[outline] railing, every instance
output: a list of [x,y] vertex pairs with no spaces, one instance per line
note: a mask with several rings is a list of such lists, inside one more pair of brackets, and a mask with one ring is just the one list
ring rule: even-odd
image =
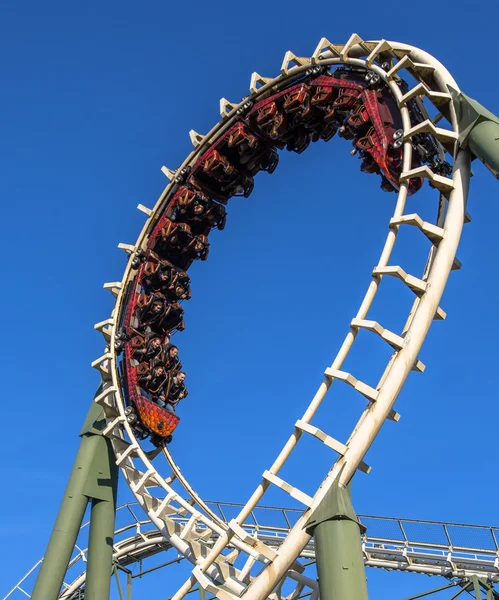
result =
[[[499,583],[499,527],[359,515],[359,519],[367,529],[362,540],[366,566],[402,571],[458,577],[479,575],[494,583]],[[124,566],[140,562],[140,568],[132,577],[141,577],[158,568],[176,564],[182,556],[151,569],[141,562],[171,546],[163,540],[151,522],[141,518],[142,508],[134,502],[120,506],[117,510],[115,540],[114,546],[118,564]],[[303,512],[298,509],[264,506],[257,506],[250,514],[244,527],[249,533],[257,536],[271,546],[278,546],[286,537],[289,530]],[[89,523],[82,525],[63,589],[73,589],[75,582],[84,580]],[[29,598],[40,565],[41,559],[3,599],[13,600]],[[242,505],[235,503],[207,501],[207,505],[226,522],[239,512]],[[300,555],[311,565],[315,557],[314,545],[312,540]],[[123,551],[134,546],[139,539],[141,543],[140,549]],[[180,515],[172,518],[183,523],[186,518]]]

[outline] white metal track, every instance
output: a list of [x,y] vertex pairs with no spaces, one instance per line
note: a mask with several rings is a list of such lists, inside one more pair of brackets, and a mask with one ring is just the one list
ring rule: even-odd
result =
[[[345,326],[347,333],[339,351],[324,375],[313,398],[297,420],[291,421],[289,439],[256,483],[253,493],[234,520],[226,524],[213,514],[184,478],[172,457],[161,467],[146,454],[126,421],[114,350],[117,328],[124,305],[126,284],[133,276],[131,261],[138,250],[145,247],[153,221],[166,205],[172,182],[167,186],[153,209],[140,208],[148,217],[136,243],[120,245],[130,256],[122,281],[104,285],[117,299],[110,318],[96,325],[107,343],[105,353],[92,364],[101,372],[104,390],[96,400],[106,408],[108,420],[106,433],[113,441],[118,463],[133,494],[162,536],[193,564],[192,574],[176,593],[174,600],[181,600],[197,583],[223,600],[244,596],[245,600],[264,600],[286,575],[303,588],[295,562],[311,541],[302,526],[336,479],[343,487],[358,469],[368,472],[365,455],[387,419],[398,420],[394,404],[411,370],[422,371],[424,367],[417,357],[433,320],[445,318],[440,301],[451,270],[456,267],[456,253],[464,222],[470,171],[470,155],[458,147],[458,127],[448,86],[459,89],[453,78],[437,60],[417,48],[396,42],[380,41],[365,42],[355,34],[344,44],[334,44],[323,38],[310,57],[299,57],[287,52],[277,78],[267,78],[252,74],[249,99],[253,101],[279,88],[315,64],[367,66],[385,81],[399,104],[404,130],[404,159],[399,191],[381,254],[370,277],[365,296],[358,310]],[[270,486],[276,486],[302,503],[304,512],[279,546],[274,548],[244,532],[242,526]],[[368,401],[347,441],[337,440],[331,431],[322,431],[314,425],[314,417],[335,380],[352,386]],[[311,495],[282,479],[279,472],[291,455],[297,452],[306,460],[300,441],[305,436],[312,436],[332,450],[331,470],[324,474],[323,484]],[[379,336],[394,349],[377,386],[373,388],[363,381],[361,373],[352,374],[341,370],[361,328]],[[402,332],[389,331],[368,312],[385,277],[396,278],[414,293],[414,302]],[[424,276],[420,278],[391,262],[391,254],[397,240],[407,227],[417,227],[432,243]],[[452,179],[442,177],[425,167],[411,171],[412,137],[421,131],[429,131],[449,154],[453,167]],[[417,175],[429,180],[435,189],[436,223],[428,223],[416,214],[405,214],[408,180]],[[222,120],[204,137],[191,132],[194,149],[179,168],[190,166],[218,135],[238,119],[238,109],[245,103],[233,104],[222,98],[221,105]],[[412,125],[406,103],[412,96],[434,105],[439,114],[416,126]],[[407,69],[417,84],[403,95],[395,80]],[[380,53],[390,54],[393,66],[387,73],[374,62]],[[173,489],[172,483],[176,478],[186,491],[185,497]],[[164,167],[165,176],[174,179],[176,173]],[[170,517],[179,513],[185,518],[182,522]],[[232,551],[227,559],[229,547],[236,550],[236,561]]]
[[[499,528],[481,526],[369,516],[360,516],[361,521],[368,528],[363,540],[364,561],[367,567],[459,578],[478,575],[494,583],[499,583],[499,547],[497,540]],[[172,549],[171,544],[163,538],[149,520],[139,520],[134,510],[137,506],[133,503],[118,507],[118,518],[120,525],[115,534],[114,554],[115,562],[121,566],[133,570],[134,577],[144,578],[149,572],[147,559]],[[243,526],[244,532],[255,537],[277,552],[290,530],[288,523],[292,523],[300,512],[295,509],[259,506]],[[88,523],[82,526],[77,545],[81,550],[75,552],[63,588],[60,600],[69,600],[75,597],[76,592],[83,589],[85,584]],[[30,597],[33,583],[41,563],[41,559],[2,600],[13,600],[24,597]],[[310,570],[314,570],[314,545],[310,542],[300,554],[301,562],[306,566],[304,576]],[[236,505],[222,502],[206,502],[212,512],[220,514],[220,518]],[[178,515],[171,518],[185,526],[186,518]],[[165,568],[177,564],[174,559],[166,561]],[[217,540],[215,535],[206,542],[210,547]],[[307,579],[315,579],[315,574],[311,573]]]

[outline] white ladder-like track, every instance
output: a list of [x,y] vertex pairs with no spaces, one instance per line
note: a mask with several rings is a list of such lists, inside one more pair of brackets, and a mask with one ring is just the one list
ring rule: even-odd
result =
[[[400,571],[428,575],[439,575],[448,578],[464,578],[476,575],[494,583],[499,583],[498,542],[499,528],[493,527],[380,517],[359,515],[360,520],[368,528],[362,539],[364,560],[366,567]],[[122,569],[128,569],[134,579],[142,579],[160,568],[175,567],[182,560],[149,520],[141,519],[135,514],[136,504],[130,503],[119,507],[113,554],[115,564]],[[258,506],[243,526],[244,530],[277,551],[289,532],[292,523],[299,514],[297,509]],[[89,522],[83,525],[62,587],[61,600],[77,600],[79,591],[84,593]],[[31,596],[34,579],[41,564],[40,559],[2,600],[16,600]],[[300,558],[310,579],[315,579],[315,553],[314,544],[310,543],[301,551]],[[225,512],[243,506],[220,502],[208,502],[211,511],[225,517]],[[302,591],[300,598],[316,592],[316,583],[308,593]],[[177,515],[171,517],[180,523],[186,523],[186,518]],[[151,559],[161,553],[165,555],[159,564]],[[212,544],[217,540],[214,535],[207,543]],[[168,592],[163,589],[162,598]]]
[[[301,574],[302,569],[297,560],[311,539],[302,528],[311,513],[337,478],[341,486],[346,485],[357,470],[370,471],[363,458],[387,419],[398,420],[394,404],[411,370],[424,371],[418,355],[433,320],[446,318],[439,304],[450,273],[460,266],[456,253],[466,215],[466,203],[470,172],[470,155],[458,146],[458,129],[449,86],[458,90],[456,82],[440,63],[422,50],[404,44],[385,41],[364,42],[355,34],[344,44],[332,44],[324,37],[310,58],[298,57],[287,51],[278,77],[269,79],[253,73],[250,86],[251,95],[238,104],[221,100],[222,119],[205,137],[191,131],[194,149],[177,171],[191,165],[210,146],[212,141],[238,118],[238,110],[249,100],[254,101],[271,89],[277,90],[293,77],[316,65],[350,65],[370,68],[386,82],[399,105],[404,129],[404,159],[399,192],[383,249],[374,269],[361,306],[350,322],[345,339],[306,410],[291,426],[289,439],[271,465],[264,470],[254,492],[235,519],[226,524],[212,512],[190,486],[171,457],[167,472],[161,474],[143,449],[126,420],[114,348],[127,283],[133,275],[131,262],[137,250],[145,248],[154,218],[163,210],[172,182],[166,188],[153,209],[139,207],[148,217],[136,244],[119,244],[130,256],[122,281],[104,285],[117,298],[110,318],[96,325],[107,341],[106,352],[92,364],[102,375],[103,389],[96,399],[106,410],[108,422],[105,432],[113,441],[118,463],[133,494],[163,537],[193,564],[192,574],[174,596],[174,600],[181,600],[196,583],[222,600],[243,596],[248,600],[282,597],[282,585],[276,586],[286,576],[293,581],[298,595],[309,586],[317,593],[315,583]],[[270,486],[276,486],[303,504],[304,512],[279,546],[272,546],[246,531],[242,526]],[[335,379],[352,387],[368,400],[349,438],[343,442],[314,425],[314,416]],[[300,452],[300,438],[310,435],[333,451],[331,469],[313,496],[281,478],[279,473],[292,453]],[[372,387],[362,380],[362,374],[343,371],[342,366],[361,328],[378,336],[394,350],[377,387]],[[390,331],[368,314],[374,299],[385,277],[396,278],[414,294],[414,301],[402,332]],[[422,279],[390,261],[397,237],[407,227],[416,227],[432,244]],[[452,178],[441,177],[426,166],[412,170],[412,136],[428,131],[450,155],[453,166]],[[432,183],[438,199],[438,217],[435,223],[427,222],[417,214],[405,214],[408,180],[416,175]],[[415,125],[411,123],[406,101],[416,97],[434,105],[438,116]],[[406,69],[418,83],[404,95],[395,79]],[[387,72],[374,62],[381,53],[392,56],[393,67]],[[186,491],[185,497],[172,488],[175,478]],[[174,181],[177,173],[163,167],[164,174]],[[183,521],[170,517],[181,514]]]

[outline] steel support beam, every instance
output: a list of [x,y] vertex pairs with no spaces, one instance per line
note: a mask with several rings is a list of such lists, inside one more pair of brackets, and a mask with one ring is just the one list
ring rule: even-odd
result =
[[340,487],[337,480],[329,490],[320,504],[312,514],[305,527],[308,533],[314,536],[318,577],[321,600],[367,600],[368,596],[361,540],[361,534],[364,529],[358,520],[351,502],[349,488]]
[[112,570],[113,546],[118,479],[118,469],[115,463],[114,454],[110,441],[102,436],[96,436],[102,445],[97,455],[102,462],[97,473],[99,478],[96,483],[102,489],[95,492],[102,497],[96,498],[93,494],[91,509],[88,554],[87,578],[85,588],[85,600],[108,600],[110,592],[110,586]]
[[459,125],[459,142],[462,148],[468,148],[499,180],[499,118],[475,100],[462,93],[450,88],[456,110],[456,115]]
[[[109,440],[103,437],[101,433],[105,426],[105,416],[102,408],[93,402],[80,434],[81,442],[46,551],[32,594],[32,600],[56,600],[59,596],[62,585],[89,500],[93,501],[90,530],[91,539],[88,553],[89,573],[93,569],[93,588],[87,587],[88,591],[95,589],[94,595],[85,593],[86,600],[107,600],[109,596],[114,530],[114,520],[118,474],[113,450]],[[98,587],[96,581],[102,579],[104,569],[107,573],[107,595],[102,595],[105,591],[102,583]],[[100,387],[96,394],[102,392]]]

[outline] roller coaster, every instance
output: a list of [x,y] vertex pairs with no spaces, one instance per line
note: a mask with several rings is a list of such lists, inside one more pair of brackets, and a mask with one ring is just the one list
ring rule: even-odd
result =
[[[322,39],[310,58],[287,52],[276,78],[252,74],[249,93],[240,103],[220,102],[221,120],[205,135],[189,132],[194,149],[177,169],[162,168],[169,182],[153,209],[138,205],[147,218],[135,243],[118,245],[129,256],[122,280],[103,285],[116,298],[111,316],[94,326],[104,337],[105,352],[92,363],[102,379],[81,433],[82,441],[44,561],[37,567],[37,579],[30,597],[36,600],[83,597],[88,600],[109,598],[110,573],[119,566],[120,546],[107,543],[114,537],[118,469],[147,517],[148,533],[139,540],[127,537],[127,561],[132,547],[153,555],[170,547],[193,566],[172,600],[180,600],[196,588],[222,600],[294,600],[308,596],[325,600],[368,598],[363,565],[427,572],[425,568],[459,581],[459,592],[496,598],[497,564],[486,553],[499,555],[497,546],[485,549],[462,546],[474,556],[463,568],[450,538],[441,543],[432,559],[435,544],[371,537],[368,520],[355,515],[348,492],[356,471],[370,472],[364,458],[386,420],[399,421],[394,405],[410,373],[425,371],[418,354],[433,322],[447,316],[439,304],[451,271],[461,268],[456,253],[464,224],[471,221],[466,209],[472,158],[479,158],[497,178],[499,171],[499,119],[464,94],[446,68],[426,52],[407,44],[385,41],[365,41],[355,34],[343,45]],[[183,435],[178,411],[187,395],[187,374],[183,372],[177,346],[171,343],[172,335],[185,329],[183,303],[191,298],[189,269],[193,261],[208,259],[211,231],[225,229],[230,198],[250,195],[260,172],[273,173],[281,150],[302,154],[309,145],[336,137],[344,138],[360,161],[360,171],[376,176],[383,190],[393,193],[394,207],[383,248],[370,277],[363,301],[346,328],[346,336],[303,414],[290,427],[289,438],[257,482],[249,499],[230,520],[198,495],[182,473],[168,447],[174,435]],[[363,401],[357,423],[345,442],[313,422],[334,381],[351,386]],[[309,436],[332,451],[331,466],[317,490],[305,490],[280,475],[291,455],[307,461],[301,440]],[[360,331],[367,331],[387,344],[392,352],[377,385],[371,387],[360,375],[342,369]],[[415,296],[402,331],[390,330],[368,313],[385,278],[395,278]],[[278,488],[303,506],[277,534],[249,524],[271,486]],[[417,276],[390,261],[395,244],[408,228],[414,228],[430,242],[423,275]],[[88,502],[91,502],[86,572],[69,583],[63,583]],[[407,210],[409,197],[425,186],[434,191],[436,216],[433,222]],[[319,580],[306,574],[312,563]],[[447,557],[437,554],[448,548]]]
[[[498,528],[481,526],[359,515],[359,519],[366,529],[361,538],[365,567],[441,576],[451,580],[471,582],[475,578],[485,579],[492,584],[499,582],[499,566],[496,559],[499,548],[497,542]],[[184,560],[156,529],[150,520],[141,517],[142,510],[135,502],[118,507],[116,516],[117,526],[114,537],[113,574],[122,598],[131,598],[132,592],[149,575],[174,567]],[[257,506],[243,526],[244,530],[277,550],[301,512],[297,509]],[[63,582],[61,598],[65,600],[80,600],[84,598],[86,575],[85,563],[87,555],[89,521],[81,526],[75,549]],[[34,580],[42,563],[40,559],[7,595],[5,599],[16,600],[30,595]],[[313,539],[301,553],[300,557],[311,580],[315,579],[315,553]],[[227,524],[227,514],[242,507],[231,503],[207,501],[207,505]],[[185,515],[170,515],[173,520],[185,525]]]

